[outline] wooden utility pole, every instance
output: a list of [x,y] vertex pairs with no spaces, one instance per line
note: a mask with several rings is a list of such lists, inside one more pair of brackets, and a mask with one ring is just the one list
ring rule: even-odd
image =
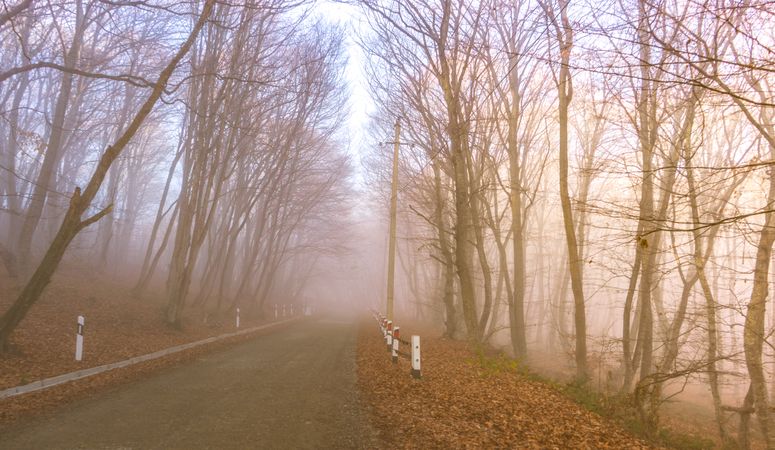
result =
[[389,242],[388,255],[387,298],[386,316],[389,321],[393,321],[394,289],[395,264],[397,213],[397,195],[398,173],[398,163],[400,139],[400,119],[397,118],[395,124],[394,148],[391,189],[390,208]]

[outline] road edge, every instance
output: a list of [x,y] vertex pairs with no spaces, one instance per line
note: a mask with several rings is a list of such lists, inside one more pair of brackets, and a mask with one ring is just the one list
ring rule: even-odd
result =
[[90,377],[113,370],[130,366],[181,352],[193,348],[266,329],[300,320],[300,318],[292,318],[285,320],[266,324],[238,331],[211,337],[171,347],[147,354],[112,363],[102,365],[54,376],[23,385],[9,388],[0,391],[0,400],[10,398],[29,393],[43,390],[69,382]]

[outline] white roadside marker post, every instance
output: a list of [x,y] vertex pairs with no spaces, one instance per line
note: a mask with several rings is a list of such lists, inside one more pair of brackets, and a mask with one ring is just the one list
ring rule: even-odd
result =
[[240,308],[237,308],[236,311],[236,328],[240,328]]
[[392,345],[393,341],[392,334],[393,322],[389,320],[388,319],[387,326],[386,342],[387,344],[387,351],[390,352],[392,351]]
[[411,340],[412,352],[411,350],[412,365],[411,374],[414,378],[419,379],[421,378],[421,364],[420,341],[420,336],[416,335],[412,335]]
[[85,320],[83,316],[79,315],[77,318],[77,331],[76,340],[75,361],[81,361],[83,356],[83,335]]
[[400,342],[400,327],[396,326],[393,332],[392,350],[391,357],[393,364],[397,364],[398,360],[398,354]]

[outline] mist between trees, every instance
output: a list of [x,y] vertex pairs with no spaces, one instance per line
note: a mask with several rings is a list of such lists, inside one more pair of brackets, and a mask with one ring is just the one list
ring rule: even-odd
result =
[[774,76],[775,10],[766,2],[528,0],[524,1],[361,1],[368,26],[360,41],[369,58],[369,79],[377,104],[369,171],[374,188],[387,204],[392,148],[376,144],[391,139],[396,118],[401,123],[398,205],[399,255],[408,296],[403,310],[442,322],[449,336],[505,347],[518,358],[529,362],[545,357],[567,362],[578,381],[631,396],[644,425],[657,429],[662,405],[687,380],[710,391],[718,429],[724,444],[749,446],[748,421],[755,417],[769,447],[775,446],[775,425],[770,407],[775,384],[771,335],[775,325],[775,307],[767,310],[772,258],[775,182]]

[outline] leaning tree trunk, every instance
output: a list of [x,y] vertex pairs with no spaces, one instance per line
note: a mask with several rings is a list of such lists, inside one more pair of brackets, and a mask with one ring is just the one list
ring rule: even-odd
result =
[[192,46],[209,15],[216,0],[207,0],[200,16],[188,38],[161,73],[151,93],[122,135],[103,154],[83,193],[79,188],[75,189],[63,221],[57,233],[39,265],[11,307],[0,319],[0,351],[7,351],[10,335],[37,301],[56,270],[69,244],[78,233],[110,212],[112,205],[85,220],[81,218],[90,207],[100,188],[110,167],[134,136],[164,91],[173,72]]

